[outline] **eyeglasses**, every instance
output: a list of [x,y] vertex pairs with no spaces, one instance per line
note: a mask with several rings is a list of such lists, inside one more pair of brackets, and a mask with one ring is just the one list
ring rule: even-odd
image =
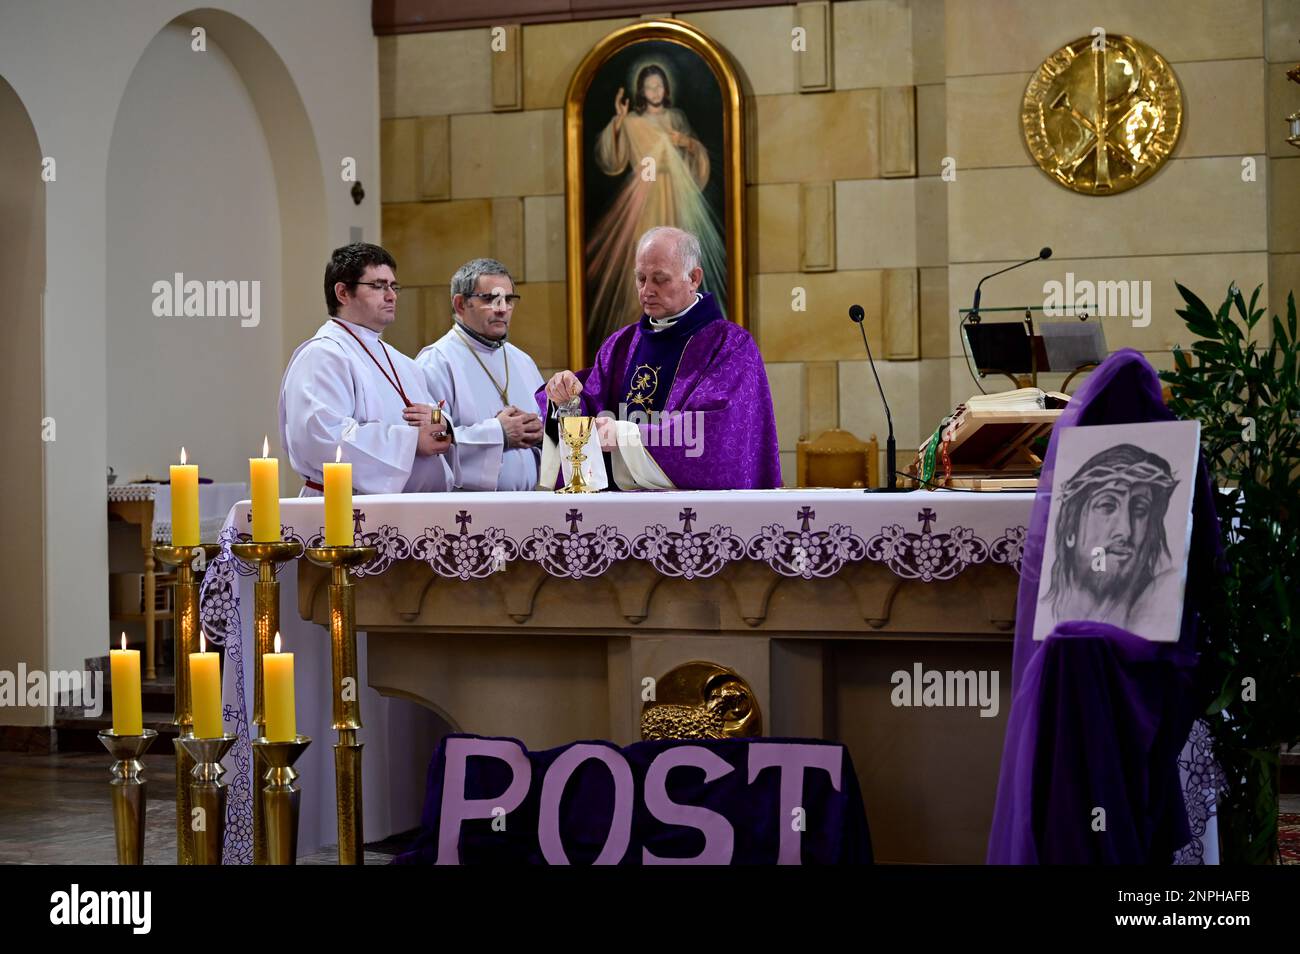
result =
[[503,301],[507,307],[512,308],[516,306],[522,297],[517,294],[496,294],[489,292],[483,292],[481,293],[473,293],[463,296],[467,299],[477,299],[485,304],[493,304],[499,300]]
[[366,285],[384,293],[391,289],[394,295],[400,294],[402,287],[399,283],[395,282],[390,283],[382,280],[375,281],[363,282],[359,281],[354,284],[359,285]]

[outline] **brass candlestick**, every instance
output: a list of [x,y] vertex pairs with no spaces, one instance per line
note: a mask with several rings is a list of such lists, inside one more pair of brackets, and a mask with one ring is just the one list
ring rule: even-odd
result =
[[[254,586],[254,711],[255,735],[259,738],[265,735],[263,656],[271,651],[275,634],[280,631],[280,586],[276,574],[276,565],[300,557],[304,551],[301,542],[280,540],[268,542],[244,542],[231,544],[231,553],[245,563],[257,563],[258,579]],[[254,864],[267,864],[267,842],[262,800],[254,797],[253,807]],[[261,751],[254,747],[254,779],[264,778],[267,768],[260,760]]]
[[361,744],[356,739],[357,730],[361,729],[355,620],[355,593],[347,568],[370,562],[377,556],[377,548],[350,546],[307,547],[306,555],[315,564],[332,568],[329,591],[334,727],[340,737],[334,747],[336,772],[336,803],[339,838],[338,849],[340,865],[359,865],[364,863],[362,816]]
[[[186,750],[194,765],[188,785],[192,810],[200,810],[201,830],[192,832],[193,865],[220,865],[222,861],[227,798],[226,785],[221,778],[225,771],[220,762],[236,741],[236,736],[227,733],[220,737],[207,739],[192,737],[177,739],[178,745]],[[186,825],[192,830],[194,818],[186,818]]]
[[200,588],[193,564],[202,555],[201,571],[221,552],[219,544],[203,544],[193,547],[155,545],[154,554],[159,561],[177,569],[173,598],[174,684],[174,724],[178,729],[178,738],[174,744],[176,765],[176,823],[177,865],[193,865],[193,850],[190,823],[191,807],[188,782],[194,767],[194,761],[179,743],[180,738],[193,737],[193,717],[189,667],[190,654],[199,650],[200,602]]
[[586,459],[583,449],[589,439],[594,420],[591,416],[579,415],[561,416],[559,420],[562,440],[571,448],[572,471],[568,484],[556,492],[561,493],[590,493],[595,491],[586,483],[582,473],[582,465]]
[[298,825],[301,794],[295,782],[299,775],[292,767],[311,742],[309,737],[299,735],[292,741],[271,741],[263,737],[251,742],[261,764],[267,767],[258,801],[264,804],[263,811],[266,827],[266,855],[264,860],[255,863],[277,865],[296,865]]
[[141,775],[143,768],[140,759],[157,736],[157,730],[145,729],[141,735],[120,735],[110,730],[99,731],[98,737],[113,757],[111,791],[117,856],[119,865],[143,865],[146,804],[147,798],[146,781]]

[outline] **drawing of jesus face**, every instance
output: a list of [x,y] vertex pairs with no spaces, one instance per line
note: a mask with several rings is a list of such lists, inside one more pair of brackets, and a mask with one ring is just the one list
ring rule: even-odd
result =
[[1125,615],[1146,594],[1169,555],[1163,521],[1176,481],[1166,460],[1132,444],[1121,444],[1095,454],[1060,486],[1060,511],[1054,539],[1055,564],[1051,571],[1051,588],[1045,597],[1059,613],[1067,607],[1092,606],[1098,613],[1112,610]]
[[[1098,596],[1104,597],[1116,593],[1130,578],[1137,554],[1148,550],[1146,545],[1153,502],[1151,485],[1135,483],[1108,487],[1097,492],[1089,498],[1082,509],[1076,539],[1075,561],[1077,578]],[[1105,555],[1103,569],[1093,570],[1094,556],[1099,550]]]

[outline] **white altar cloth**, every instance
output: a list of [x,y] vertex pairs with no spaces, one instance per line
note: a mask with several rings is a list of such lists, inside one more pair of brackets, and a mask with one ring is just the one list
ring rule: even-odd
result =
[[[466,579],[485,576],[521,559],[537,562],[554,575],[578,578],[600,575],[620,560],[645,560],[663,574],[690,578],[713,575],[729,562],[740,559],[765,561],[782,576],[830,577],[848,563],[865,559],[884,564],[899,576],[927,582],[952,578],[970,565],[991,561],[1017,567],[1033,495],[1029,493],[986,494],[920,491],[892,494],[830,489],[686,491],[576,495],[525,492],[374,495],[354,497],[357,544],[378,547],[378,558],[358,570],[358,576],[381,574],[397,559],[425,560],[438,575]],[[286,534],[315,546],[323,533],[323,498],[298,498],[280,503]],[[230,511],[225,529],[243,533],[251,526],[250,505],[242,501]]]
[[[248,484],[244,482],[200,483],[198,487],[200,516],[200,540],[215,540],[224,524],[231,508],[248,494]],[[155,541],[171,541],[171,516],[170,483],[127,483],[107,485],[108,502],[122,502],[152,500],[154,504],[154,517],[151,529],[151,539]]]

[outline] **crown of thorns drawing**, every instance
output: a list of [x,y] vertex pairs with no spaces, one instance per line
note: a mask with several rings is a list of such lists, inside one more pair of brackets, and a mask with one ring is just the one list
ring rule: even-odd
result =
[[1167,472],[1149,461],[1138,461],[1120,465],[1104,463],[1094,464],[1079,472],[1065,484],[1062,494],[1063,501],[1088,490],[1094,493],[1131,486],[1136,483],[1149,485],[1168,494],[1179,482]]

